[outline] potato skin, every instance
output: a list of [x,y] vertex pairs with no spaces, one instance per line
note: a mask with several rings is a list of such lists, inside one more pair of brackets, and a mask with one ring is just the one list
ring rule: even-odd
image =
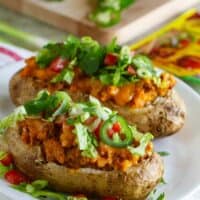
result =
[[21,140],[18,127],[17,126],[7,130],[5,137],[8,144],[9,150],[12,154],[14,158],[16,166],[23,172],[33,179],[44,179],[48,181],[51,187],[59,191],[71,193],[82,193],[87,194],[93,196],[101,197],[106,196],[115,196],[121,199],[126,200],[141,200],[146,198],[146,197],[160,181],[163,175],[163,163],[160,157],[157,153],[154,153],[152,157],[143,161],[140,165],[130,168],[127,172],[117,171],[107,171],[88,168],[70,169],[64,166],[59,165],[55,163],[46,163],[43,158],[41,148],[38,146],[31,146],[26,144]]
[[[125,117],[129,123],[137,125],[138,130],[142,132],[149,132],[153,133],[155,137],[167,136],[177,132],[184,124],[186,115],[186,111],[185,106],[183,102],[178,95],[173,89],[166,97],[159,97],[152,103],[148,105],[143,108],[137,109],[132,109],[128,107],[121,107],[116,105],[112,103],[105,103],[105,107],[106,106],[119,112],[119,114]],[[41,81],[28,77],[25,78],[20,76],[19,72],[14,75],[10,81],[10,94],[13,101],[16,105],[22,104],[28,100],[34,98],[38,91],[45,88],[41,88]],[[81,93],[72,93],[66,90],[71,96],[74,101],[79,101],[87,98],[87,96]]]

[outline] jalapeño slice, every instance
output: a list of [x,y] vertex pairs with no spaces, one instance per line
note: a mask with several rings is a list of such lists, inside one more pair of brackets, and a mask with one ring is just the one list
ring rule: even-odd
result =
[[[103,124],[100,131],[100,137],[102,141],[103,142],[108,145],[113,147],[122,148],[129,146],[131,143],[132,145],[133,138],[131,129],[128,126],[128,124],[124,118],[117,115],[111,117],[103,123]],[[113,129],[113,125],[116,124],[117,122],[120,126],[120,128],[119,132],[117,132],[114,130]],[[109,133],[112,132],[112,135]]]

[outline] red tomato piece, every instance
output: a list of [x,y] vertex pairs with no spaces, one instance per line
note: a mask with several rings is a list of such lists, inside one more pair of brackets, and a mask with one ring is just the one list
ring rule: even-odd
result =
[[105,56],[104,60],[104,64],[108,66],[111,65],[115,65],[117,63],[118,59],[119,58],[115,55],[111,53],[109,53]]
[[195,56],[186,56],[182,57],[182,58],[178,60],[178,65],[187,69],[200,69],[200,58]]
[[121,129],[121,125],[117,122],[115,122],[112,127],[112,130],[115,132],[120,132]]
[[131,75],[135,75],[136,73],[135,68],[134,70],[133,66],[129,65],[127,69],[128,73]]
[[58,73],[61,71],[62,71],[62,69],[66,66],[67,62],[67,60],[63,58],[59,57],[55,59],[51,62],[50,67],[51,70]]
[[5,175],[5,179],[10,183],[15,185],[19,185],[19,184],[24,182],[28,182],[28,178],[22,173],[19,171],[15,170],[12,170],[8,171]]
[[94,133],[98,140],[100,137],[100,131],[102,124],[102,122],[100,122],[96,129],[95,128]]
[[112,139],[114,134],[115,134],[114,130],[111,128],[112,129],[108,129],[107,133],[110,138]]
[[115,197],[105,197],[101,200],[119,200]]
[[186,47],[190,44],[190,40],[186,39],[181,39],[183,40],[179,40],[181,41],[179,42],[181,46],[182,47]]
[[7,155],[1,159],[0,162],[1,163],[5,166],[8,166],[12,164],[13,163],[13,159],[12,155],[8,153],[9,154],[5,154]]

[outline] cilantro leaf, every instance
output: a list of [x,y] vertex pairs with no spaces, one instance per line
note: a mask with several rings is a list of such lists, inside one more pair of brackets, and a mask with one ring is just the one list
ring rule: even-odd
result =
[[108,85],[112,84],[113,76],[113,74],[109,73],[103,73],[105,74],[101,74],[99,77],[100,80],[103,84]]
[[70,35],[70,37],[69,35],[64,43],[63,48],[61,54],[64,57],[70,60],[74,59],[76,56],[78,52],[78,49],[80,45],[80,39],[77,38],[77,37]]
[[77,60],[80,67],[85,73],[90,75],[95,73],[99,68],[103,58],[103,49],[98,42],[93,40],[89,37],[83,37],[81,40],[79,54],[77,55],[78,59]]
[[160,183],[166,185],[164,184],[168,184],[167,183],[163,177],[162,177],[160,181]]
[[36,57],[36,61],[40,68],[44,68],[48,66],[53,60],[61,54],[62,48],[62,44],[56,43],[50,43],[45,46],[39,51],[37,56]]
[[165,195],[166,194],[162,193],[158,196],[157,200],[166,200]]
[[165,193],[164,193],[159,194],[159,197],[157,193],[158,193],[156,189],[155,189],[152,191],[151,192],[147,198],[147,200],[166,200],[165,195]]
[[169,156],[171,154],[169,152],[163,151],[159,151],[161,152],[156,152],[161,156]]
[[113,38],[111,42],[107,44],[105,48],[106,48],[106,53],[119,53],[120,49],[121,49],[120,45],[117,44],[117,39],[115,38]]

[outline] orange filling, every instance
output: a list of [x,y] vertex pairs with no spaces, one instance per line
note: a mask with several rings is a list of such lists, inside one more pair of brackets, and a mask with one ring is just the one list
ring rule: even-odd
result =
[[[103,144],[100,140],[97,148],[98,156],[95,158],[90,158],[82,156],[81,152],[78,147],[76,136],[72,131],[73,127],[66,124],[66,117],[62,116],[57,118],[54,123],[46,121],[36,118],[28,118],[18,123],[20,127],[21,133],[21,138],[24,143],[31,145],[41,145],[46,161],[50,162],[54,162],[74,169],[84,167],[88,167],[100,169],[111,170],[115,169],[125,171],[129,168],[138,164],[144,159],[146,159],[152,155],[153,149],[153,145],[150,141],[146,148],[146,153],[143,157],[136,155],[131,154],[126,148],[114,148],[105,144]],[[137,141],[133,146],[137,146],[138,145]]]
[[132,108],[142,108],[147,104],[155,100],[159,96],[166,96],[169,91],[173,88],[175,84],[175,80],[172,75],[165,73],[161,74],[161,82],[164,82],[164,86],[158,87],[152,79],[141,80],[136,83],[129,83],[122,86],[104,85],[101,82],[101,81],[93,77],[92,78],[86,75],[81,72],[80,68],[75,67],[74,72],[75,70],[75,76],[72,83],[70,85],[63,83],[50,83],[52,78],[58,74],[54,72],[49,68],[40,69],[36,63],[35,58],[31,58],[26,61],[27,65],[21,72],[21,76],[26,77],[32,77],[40,80],[44,82],[45,87],[46,87],[52,92],[58,90],[63,90],[67,89],[73,92],[81,92],[95,96],[97,98],[103,102],[112,102],[120,106],[128,106]]

